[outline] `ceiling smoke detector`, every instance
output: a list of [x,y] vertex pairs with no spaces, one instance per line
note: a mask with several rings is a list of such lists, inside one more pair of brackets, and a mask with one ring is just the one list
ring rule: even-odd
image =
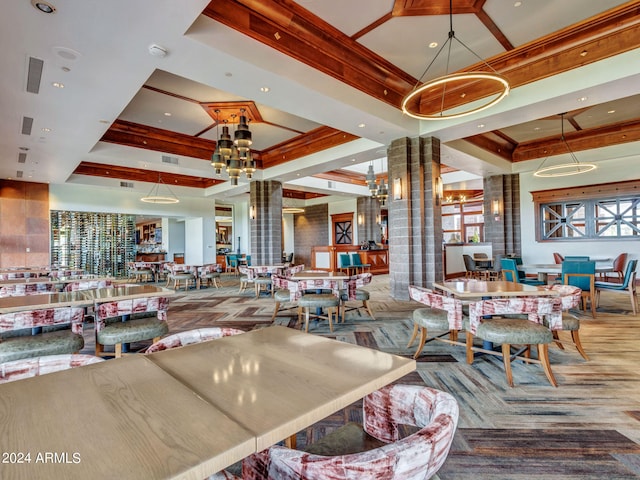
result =
[[159,57],[162,58],[166,56],[168,52],[167,49],[156,44],[151,44],[148,48],[149,53],[153,56]]

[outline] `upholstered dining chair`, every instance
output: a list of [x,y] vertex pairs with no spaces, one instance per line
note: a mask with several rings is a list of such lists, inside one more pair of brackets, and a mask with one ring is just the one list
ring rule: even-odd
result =
[[[369,272],[352,275],[345,283],[346,288],[341,293],[341,302],[340,311],[341,321],[345,322],[345,316],[347,311],[355,310],[360,314],[360,309],[364,308],[372,319],[375,320],[375,317],[369,301],[370,299],[370,293],[366,290],[361,288],[371,283],[372,279],[372,274]],[[361,302],[361,304],[356,306],[347,306],[347,302]]]
[[229,327],[205,327],[176,333],[163,338],[149,346],[144,353],[147,354],[187,345],[197,343],[213,340],[229,336],[245,333],[243,330]]
[[[456,430],[459,412],[457,401],[448,393],[427,387],[397,384],[384,387],[366,396],[363,402],[363,426],[349,423],[309,446],[304,451],[275,446],[246,458],[242,465],[242,479],[249,480],[275,479],[282,480],[344,480],[367,479],[396,480],[421,480],[433,477],[445,462]],[[401,426],[417,427],[417,431],[401,439]],[[237,478],[226,472],[221,472],[213,476],[209,480]]]
[[59,354],[55,355],[47,355],[38,357],[21,359],[0,364],[0,384],[55,372],[87,365],[104,361],[104,359],[92,355],[80,354]]
[[362,263],[360,254],[356,252],[351,252],[351,262],[353,267],[355,271],[354,273],[363,273],[370,270],[372,264],[366,263]]
[[598,281],[593,283],[596,289],[596,305],[599,304],[600,294],[602,290],[622,292],[628,291],[630,298],[633,314],[636,315],[638,311],[638,303],[636,285],[636,269],[638,260],[634,259],[628,262],[625,270],[622,283],[602,282]]
[[540,280],[527,278],[524,271],[518,269],[518,261],[514,258],[501,258],[501,269],[504,281],[508,281],[530,285],[543,285],[546,283]]
[[572,285],[581,289],[582,301],[583,310],[586,312],[587,306],[587,299],[589,299],[592,316],[596,318],[595,282],[595,261],[583,261],[585,260],[572,261],[566,260],[566,256],[562,266],[562,283],[566,285]]
[[611,267],[604,269],[597,269],[603,281],[607,281],[607,277],[611,274],[615,275],[617,277],[618,281],[622,282],[624,278],[625,267],[627,260],[628,255],[629,254],[625,253],[620,254],[614,259]]
[[347,275],[350,275],[353,269],[353,266],[351,262],[351,258],[349,254],[347,253],[342,253],[338,255],[338,269],[342,271],[345,271]]
[[[548,379],[552,386],[556,387],[557,383],[551,369],[548,353],[548,344],[553,341],[552,330],[562,329],[562,303],[560,297],[540,297],[522,297],[506,299],[492,299],[473,302],[469,305],[469,327],[466,332],[466,343],[467,363],[472,364],[474,360],[474,351],[479,351],[485,353],[502,357],[508,385],[514,387],[511,365],[511,361],[515,358],[531,363],[541,364]],[[473,340],[474,335],[484,341],[501,344],[501,352],[474,347]],[[511,345],[524,345],[524,356],[511,354]],[[535,359],[530,358],[531,345],[536,345],[539,358]],[[526,318],[514,318],[514,315],[526,314]],[[547,324],[543,324],[546,318]]]
[[[414,310],[412,316],[414,327],[411,337],[406,348],[411,346],[415,340],[419,330],[421,334],[419,344],[413,358],[417,360],[427,340],[428,331],[433,330],[444,333],[434,336],[430,340],[437,340],[451,344],[464,346],[464,343],[458,342],[458,333],[463,327],[463,317],[462,302],[458,299],[441,295],[422,287],[409,285],[409,295],[411,299],[427,306]],[[442,338],[449,333],[449,339]]]
[[[579,318],[571,313],[570,310],[580,306],[582,300],[580,288],[569,285],[555,284],[543,287],[556,292],[560,297],[562,305],[562,328],[558,330],[552,330],[554,342],[560,349],[564,349],[563,343],[566,342],[559,337],[559,331],[565,331],[570,332],[572,341],[571,342],[585,360],[589,359],[581,343],[579,334],[580,324]],[[546,318],[542,321],[548,326]]]
[[559,253],[558,252],[554,252],[553,255],[554,259],[554,263],[558,264],[562,264],[563,260],[564,262],[564,257]]

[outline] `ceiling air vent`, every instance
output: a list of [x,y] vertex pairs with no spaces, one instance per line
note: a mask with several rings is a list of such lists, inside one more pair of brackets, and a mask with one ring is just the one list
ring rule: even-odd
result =
[[21,133],[25,135],[31,135],[33,124],[34,119],[30,117],[23,117]]
[[23,176],[23,171],[19,170],[16,173],[16,177],[18,178],[22,178]]
[[25,153],[19,153],[18,158],[18,163],[22,163],[22,164],[26,163],[27,154]]
[[121,181],[120,183],[120,187],[125,188],[134,188],[134,184],[133,182],[129,182]]
[[180,160],[176,157],[174,157],[163,155],[162,158],[162,162],[171,164],[178,165],[179,161]]
[[33,57],[30,57],[29,60],[26,90],[30,93],[38,94],[40,86],[43,69],[44,61]]

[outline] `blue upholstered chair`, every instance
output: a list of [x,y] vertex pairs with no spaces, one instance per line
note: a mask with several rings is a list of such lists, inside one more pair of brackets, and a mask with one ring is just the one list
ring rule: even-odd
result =
[[564,259],[564,261],[590,261],[590,257],[588,256],[565,256]]
[[593,318],[596,318],[595,283],[595,261],[568,261],[565,256],[565,260],[562,264],[562,284],[576,286],[582,290],[582,298],[583,310],[586,311],[587,299],[589,299]]
[[350,275],[352,270],[351,258],[349,254],[347,253],[340,253],[338,257],[338,261],[339,265],[338,266],[339,270],[346,271],[347,275]]
[[[506,281],[510,281],[516,283],[520,283],[530,285],[544,285],[545,282],[535,279],[536,280],[527,278],[524,272],[518,269],[518,258],[503,258],[500,260],[503,278]],[[521,265],[521,258],[520,263]]]
[[621,292],[625,291],[629,292],[633,314],[636,315],[638,311],[637,293],[635,284],[636,278],[636,269],[638,260],[634,259],[629,261],[626,266],[622,283],[603,282],[601,281],[593,282],[596,289],[596,305],[598,304],[601,290],[617,291]]
[[359,273],[364,273],[364,272],[369,270],[371,266],[371,264],[363,264],[359,253],[355,252],[356,253],[351,253],[351,262],[356,274]]

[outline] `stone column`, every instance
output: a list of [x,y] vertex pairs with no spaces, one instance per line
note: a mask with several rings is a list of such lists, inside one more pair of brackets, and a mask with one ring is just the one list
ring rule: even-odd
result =
[[381,241],[381,229],[379,223],[379,218],[381,211],[380,203],[377,199],[370,197],[359,197],[357,200],[357,235],[358,243],[361,244],[365,241],[372,240],[379,242]]
[[521,236],[520,195],[519,174],[499,175],[483,179],[484,199],[484,225],[485,241],[492,243],[493,256],[511,254],[521,255]]
[[398,178],[401,186],[401,198],[396,199],[390,193],[388,210],[389,222],[389,255],[391,296],[397,299],[408,299],[408,288],[409,284],[430,287],[432,283],[443,279],[443,254],[441,216],[441,198],[437,197],[436,193],[440,172],[440,142],[436,137],[403,138],[393,141],[388,150],[389,183],[392,189]]
[[252,181],[250,185],[250,194],[249,211],[250,219],[252,264],[257,265],[279,264],[282,260],[282,183],[275,181]]

